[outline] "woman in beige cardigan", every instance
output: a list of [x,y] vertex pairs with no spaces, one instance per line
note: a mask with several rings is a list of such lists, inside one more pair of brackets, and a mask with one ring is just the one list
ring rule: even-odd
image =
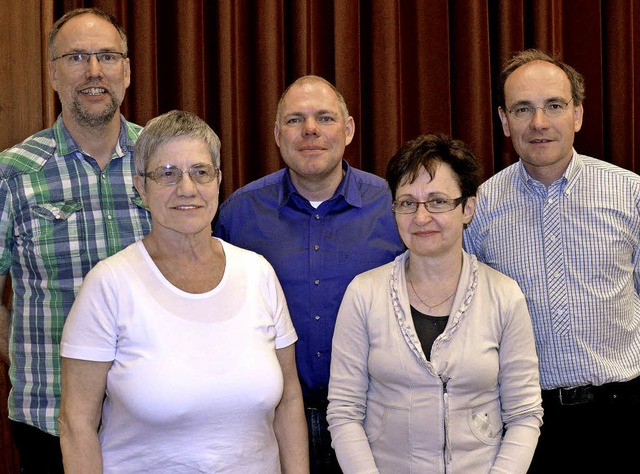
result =
[[438,135],[426,135],[405,144],[390,161],[387,172],[399,232],[408,250],[393,262],[357,276],[348,287],[339,312],[333,342],[328,415],[333,444],[344,474],[389,473],[525,473],[533,456],[542,419],[538,368],[531,323],[523,294],[513,280],[483,264],[462,250],[462,229],[472,219],[480,173],[474,155],[462,142]]

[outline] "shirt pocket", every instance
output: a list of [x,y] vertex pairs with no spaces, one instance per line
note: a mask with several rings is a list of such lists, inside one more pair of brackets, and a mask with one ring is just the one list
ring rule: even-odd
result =
[[489,445],[496,445],[500,443],[503,433],[503,425],[500,413],[493,405],[488,405],[479,410],[469,410],[467,413],[467,421],[470,429],[477,439],[483,443]]
[[44,261],[60,261],[64,259],[78,257],[86,252],[86,237],[85,220],[82,211],[83,207],[81,201],[77,200],[35,204],[31,206],[31,217],[28,223],[27,233],[29,234],[34,254],[39,255]]

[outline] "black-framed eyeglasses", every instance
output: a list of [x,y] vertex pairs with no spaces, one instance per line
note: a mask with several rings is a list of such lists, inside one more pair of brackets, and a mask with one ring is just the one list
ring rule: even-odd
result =
[[569,103],[574,99],[570,99],[568,102],[560,101],[551,101],[542,106],[535,107],[530,105],[519,105],[512,109],[507,109],[509,113],[513,115],[516,119],[521,120],[528,119],[532,117],[537,109],[541,109],[546,116],[553,117],[561,116],[568,109]]
[[[164,186],[168,186],[175,185],[180,182],[185,171],[173,165],[161,166],[150,172],[140,173],[141,176],[147,177],[153,180],[158,184]],[[206,184],[215,180],[218,175],[219,170],[211,164],[206,164],[202,163],[191,165],[187,171],[192,181],[197,184]]]
[[104,67],[114,66],[120,62],[120,60],[126,58],[125,53],[114,51],[102,51],[98,52],[75,52],[67,53],[52,59],[52,61],[62,60],[64,64],[70,67],[85,67],[90,61],[91,56],[95,56],[98,62]]
[[423,202],[410,200],[397,200],[392,203],[392,210],[398,214],[412,214],[416,213],[420,205],[424,205],[426,210],[432,213],[441,213],[448,212],[454,209],[467,198],[464,196],[455,199],[439,198],[433,198]]

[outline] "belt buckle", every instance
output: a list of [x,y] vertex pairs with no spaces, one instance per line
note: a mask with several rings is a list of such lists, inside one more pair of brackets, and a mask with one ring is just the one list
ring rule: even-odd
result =
[[558,389],[559,397],[559,401],[561,405],[566,406],[585,404],[594,401],[595,396],[589,386],[577,386],[579,387],[567,388],[562,388]]

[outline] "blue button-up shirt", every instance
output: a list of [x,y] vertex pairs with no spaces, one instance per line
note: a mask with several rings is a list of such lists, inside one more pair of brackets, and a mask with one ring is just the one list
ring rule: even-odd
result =
[[313,401],[325,400],[327,395],[332,337],[337,314],[345,289],[355,275],[391,261],[403,250],[391,208],[391,194],[383,178],[350,167],[343,160],[344,178],[332,198],[324,202],[316,209],[294,188],[288,169],[283,169],[251,183],[234,192],[221,206],[214,230],[215,235],[230,243],[262,254],[273,266],[284,290],[291,316],[299,338],[296,347],[296,362],[305,399]]

